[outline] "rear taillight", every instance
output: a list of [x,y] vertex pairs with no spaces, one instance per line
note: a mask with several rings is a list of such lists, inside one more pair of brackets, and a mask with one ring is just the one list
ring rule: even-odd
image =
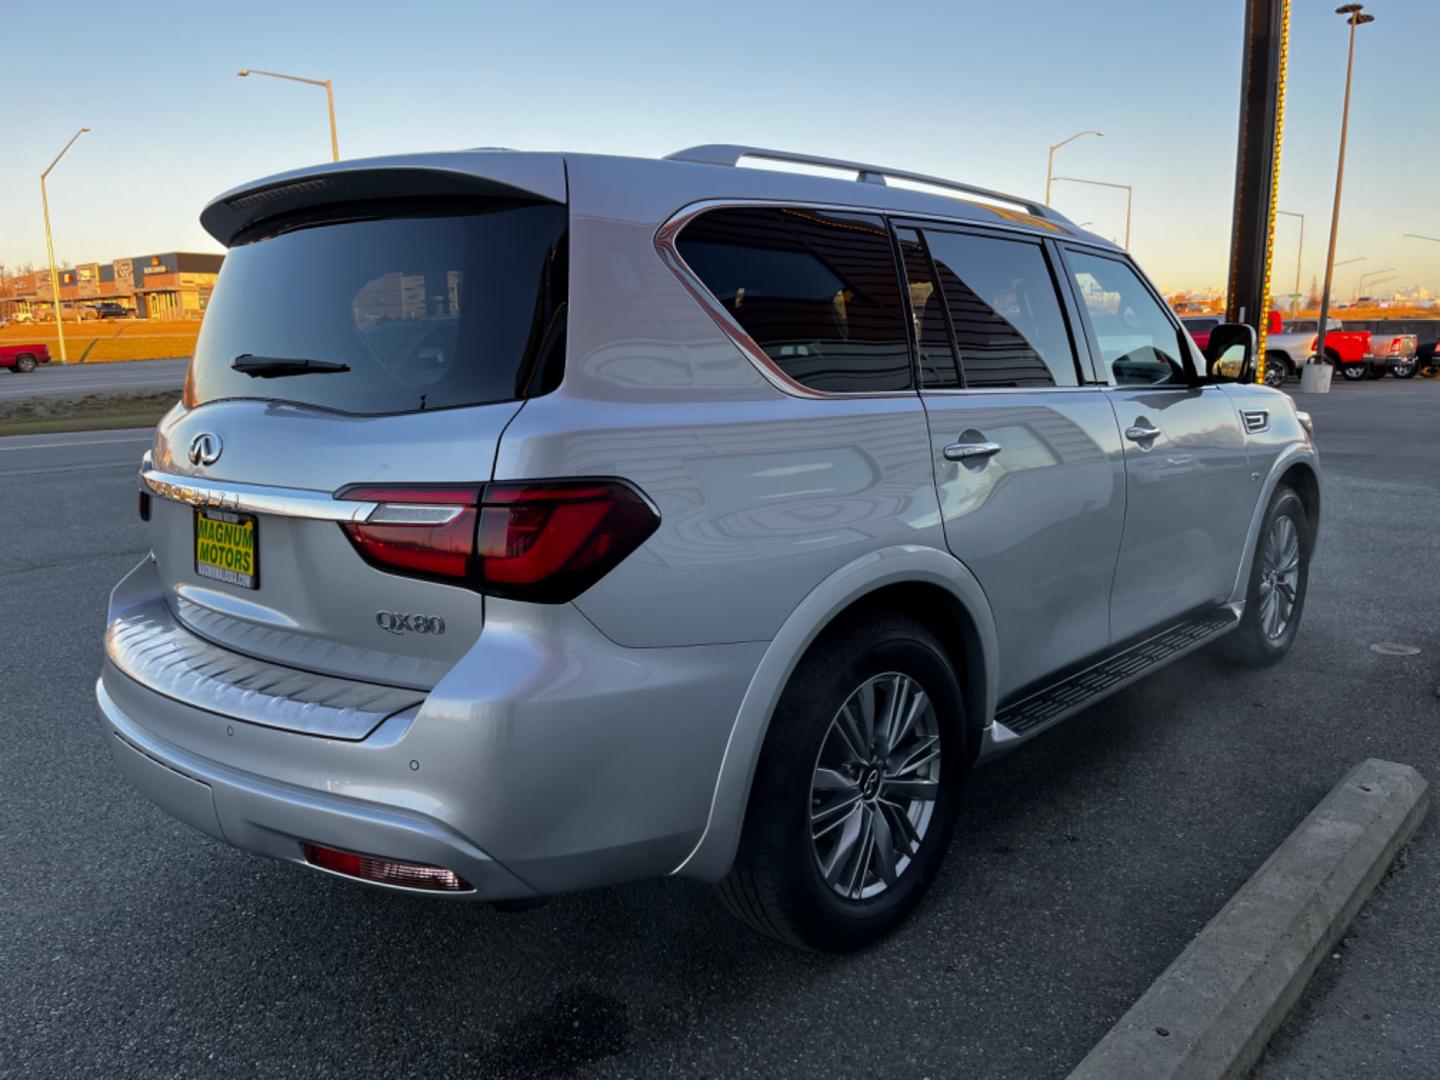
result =
[[643,543],[658,528],[659,515],[643,495],[623,481],[609,479],[505,482],[478,487],[445,487],[356,485],[337,493],[338,498],[377,503],[363,522],[345,522],[342,527],[366,562],[386,571],[469,586],[489,595],[540,603],[566,603],[593,585]]
[[363,522],[348,522],[341,525],[362,557],[378,569],[434,580],[465,582],[471,577],[480,490],[478,485],[449,487],[356,485],[339,492],[338,498],[378,503]]
[[399,862],[305,843],[302,850],[308,863],[341,875],[379,884],[432,891],[461,892],[470,891],[474,888],[461,877],[450,870],[425,864]]

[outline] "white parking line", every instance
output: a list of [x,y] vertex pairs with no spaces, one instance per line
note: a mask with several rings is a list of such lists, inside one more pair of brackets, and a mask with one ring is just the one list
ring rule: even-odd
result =
[[113,445],[147,443],[152,439],[149,435],[115,439],[98,439],[57,442],[37,443],[22,445],[0,445],[0,452],[11,451],[44,449],[96,445]]

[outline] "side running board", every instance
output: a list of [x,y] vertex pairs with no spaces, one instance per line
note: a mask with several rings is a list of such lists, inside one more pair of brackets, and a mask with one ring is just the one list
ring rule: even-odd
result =
[[1181,621],[1062,680],[1000,708],[995,720],[1017,735],[1027,734],[1074,714],[1233,629],[1239,624],[1239,617],[1228,608],[1221,608]]

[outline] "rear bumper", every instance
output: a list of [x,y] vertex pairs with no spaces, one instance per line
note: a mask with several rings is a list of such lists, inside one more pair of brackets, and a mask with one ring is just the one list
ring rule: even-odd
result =
[[[174,816],[240,848],[299,863],[304,842],[390,859],[452,869],[476,888],[459,896],[488,900],[528,897],[670,873],[683,862],[705,829],[719,769],[742,697],[766,646],[752,643],[669,649],[625,649],[608,640],[571,605],[544,608],[488,600],[486,626],[475,645],[417,705],[392,713],[359,738],[284,729],[252,713],[253,699],[205,690],[201,678],[161,678],[126,641],[126,620],[164,618],[165,605],[153,564],[147,558],[112,594],[106,660],[96,692],[104,729],[120,769],[135,786]],[[171,634],[155,646],[188,656]],[[277,667],[275,683],[284,686],[297,672]],[[233,670],[250,670],[238,655]]]
[[1418,363],[1416,354],[1403,355],[1386,354],[1369,357],[1369,361],[1373,369],[1389,371],[1402,366],[1413,366]]
[[157,739],[122,711],[107,689],[107,682],[125,678],[109,666],[97,684],[97,703],[108,732],[111,751],[122,774],[140,792],[171,815],[216,838],[252,852],[304,864],[301,845],[309,840],[337,848],[450,868],[475,887],[472,892],[424,894],[486,900],[532,897],[537,892],[471,843],[437,821],[405,811],[291,787],[232,770],[184,752]]

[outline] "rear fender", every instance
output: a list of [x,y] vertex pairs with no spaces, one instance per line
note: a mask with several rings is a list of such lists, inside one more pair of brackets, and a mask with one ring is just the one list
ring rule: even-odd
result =
[[972,618],[981,648],[985,690],[982,723],[987,729],[993,722],[998,671],[998,645],[993,616],[981,585],[969,570],[950,554],[929,546],[892,546],[866,554],[834,572],[804,598],[785,621],[764,654],[742,700],[722,760],[705,829],[694,849],[671,873],[716,882],[728,872],[737,851],[754,773],[776,705],[792,672],[808,648],[841,612],[867,595],[888,586],[909,583],[931,584],[945,589],[961,603]]

